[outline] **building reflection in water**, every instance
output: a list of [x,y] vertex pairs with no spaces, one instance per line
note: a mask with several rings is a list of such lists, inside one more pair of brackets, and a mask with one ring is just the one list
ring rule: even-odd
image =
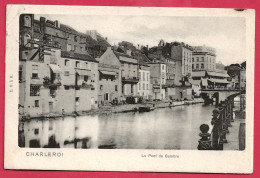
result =
[[42,119],[33,119],[20,124],[19,127],[19,138],[19,146],[23,147],[40,148],[83,148],[81,149],[88,148],[97,148],[98,128],[99,128],[98,123],[98,116],[88,116],[86,119],[86,116],[80,116],[76,118],[74,117],[69,117],[54,119],[56,118]]
[[193,105],[159,109],[151,112],[141,113],[136,112],[126,113],[118,113],[96,116],[85,116],[58,118],[42,119],[34,119],[19,124],[19,147],[52,148],[71,148],[84,149],[88,148],[101,149],[175,149],[188,150],[197,149],[198,140],[200,139],[199,134],[199,128],[202,123],[210,124],[212,116],[212,112],[215,106],[204,106],[199,104],[197,105]]

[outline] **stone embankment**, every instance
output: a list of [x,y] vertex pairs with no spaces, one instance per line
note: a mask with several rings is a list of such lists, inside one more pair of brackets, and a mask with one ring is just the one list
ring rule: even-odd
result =
[[202,98],[195,98],[195,99],[187,101],[173,101],[169,100],[161,101],[154,101],[143,103],[134,104],[114,105],[102,106],[97,109],[94,109],[89,111],[85,111],[69,114],[54,114],[56,113],[51,114],[35,116],[28,116],[20,118],[20,119],[25,120],[32,118],[55,118],[67,116],[73,116],[92,115],[96,115],[105,114],[116,113],[135,112],[139,111],[139,107],[150,107],[153,109],[152,110],[160,108],[176,107],[177,106],[188,105],[202,103],[204,102]]

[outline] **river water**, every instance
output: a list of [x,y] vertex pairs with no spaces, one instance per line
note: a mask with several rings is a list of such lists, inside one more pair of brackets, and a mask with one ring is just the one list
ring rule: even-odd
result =
[[184,149],[193,150],[197,149],[200,131],[199,126],[204,123],[210,125],[212,112],[215,106],[204,106],[200,103],[195,105],[177,106],[178,107],[157,109],[153,111],[142,113],[136,112],[111,114],[96,116],[88,116],[70,117],[51,119],[35,119],[19,124],[19,146],[24,147],[36,147],[55,148],[59,147],[66,148],[75,148],[82,149],[87,148],[112,149],[110,148],[119,149]]

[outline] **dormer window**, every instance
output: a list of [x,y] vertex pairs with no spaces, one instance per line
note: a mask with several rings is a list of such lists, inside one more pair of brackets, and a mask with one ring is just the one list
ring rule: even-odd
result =
[[24,37],[24,46],[26,47],[30,47],[30,43],[29,43],[31,39],[31,36],[29,34],[25,34]]
[[31,27],[31,17],[29,15],[25,15],[27,16],[24,16],[24,26],[29,27]]

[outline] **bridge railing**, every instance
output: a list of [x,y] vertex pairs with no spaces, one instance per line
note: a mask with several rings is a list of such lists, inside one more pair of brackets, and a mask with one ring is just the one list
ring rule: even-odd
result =
[[223,144],[228,142],[227,141],[226,136],[229,132],[228,127],[232,127],[231,122],[233,122],[233,116],[234,98],[230,98],[222,102],[221,102],[218,108],[213,110],[211,124],[214,126],[209,134],[209,125],[203,123],[200,127],[201,133],[198,135],[202,138],[199,141],[198,150],[223,150]]

